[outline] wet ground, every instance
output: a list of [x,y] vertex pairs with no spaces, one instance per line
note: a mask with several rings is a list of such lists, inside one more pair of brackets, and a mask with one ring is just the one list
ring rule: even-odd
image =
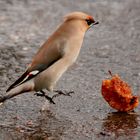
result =
[[74,11],[83,11],[89,13],[99,20],[100,24],[87,32],[80,55],[77,61],[69,71],[63,75],[56,88],[56,89],[73,90],[76,92],[70,97],[66,97],[62,96],[55,99],[56,104],[55,105],[47,103],[44,98],[37,97],[32,93],[23,94],[4,103],[4,105],[0,106],[0,140],[73,140],[127,140],[140,140],[140,106],[130,113],[118,113],[107,105],[101,95],[101,83],[108,75],[108,70],[110,70],[114,73],[118,73],[121,77],[131,85],[133,89],[133,92],[136,96],[140,94],[140,0],[84,0],[56,0],[58,1],[50,0],[0,0],[0,94],[3,95],[10,84],[18,78],[24,71],[26,67],[30,62],[32,57],[43,42],[55,29],[65,14]]

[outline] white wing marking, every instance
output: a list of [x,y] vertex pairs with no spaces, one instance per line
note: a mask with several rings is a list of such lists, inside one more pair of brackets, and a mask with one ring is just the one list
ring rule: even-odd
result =
[[30,75],[35,75],[40,72],[37,70],[30,72],[29,75],[32,74]]
[[40,72],[37,70],[34,71],[30,72],[18,85],[22,84],[23,82],[27,80],[30,76],[31,75],[35,75]]

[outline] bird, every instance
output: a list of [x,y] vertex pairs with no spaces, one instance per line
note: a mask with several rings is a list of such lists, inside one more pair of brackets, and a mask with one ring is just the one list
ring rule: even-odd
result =
[[53,103],[55,102],[49,96],[45,95],[44,89],[45,89],[50,92],[53,92],[56,84],[62,75],[76,60],[78,56],[83,42],[84,36],[87,30],[91,27],[99,23],[98,21],[95,21],[93,17],[86,13],[77,11],[68,14],[64,17],[63,21],[56,30],[48,39],[39,49],[37,53],[34,56],[31,62],[27,67],[26,71],[6,90],[6,94],[4,96],[0,97],[0,103],[1,103],[13,97],[26,92],[35,91],[36,93],[41,92],[43,97],[44,96]]

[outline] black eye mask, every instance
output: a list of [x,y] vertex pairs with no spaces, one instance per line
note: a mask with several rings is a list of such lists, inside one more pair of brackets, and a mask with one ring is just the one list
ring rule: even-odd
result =
[[98,20],[97,22],[90,19],[86,19],[87,24],[90,26],[90,25],[94,25],[99,24]]
[[86,19],[87,24],[90,26],[92,23],[93,25],[93,21],[89,19]]

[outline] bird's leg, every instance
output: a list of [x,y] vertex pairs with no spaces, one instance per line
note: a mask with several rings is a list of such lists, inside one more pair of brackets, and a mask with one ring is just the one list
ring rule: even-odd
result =
[[60,90],[54,90],[54,92],[58,93],[56,94],[52,97],[52,99],[61,95],[67,96],[71,96],[72,93],[74,93],[74,91],[70,91],[68,92],[66,91],[64,92]]
[[49,102],[54,104],[56,103],[52,100],[54,99],[52,98],[48,96],[47,96],[43,90],[40,91]]
[[43,90],[39,91],[42,93],[37,93],[39,92],[35,93],[35,95],[43,97],[45,97],[50,103],[54,104],[56,103],[52,100],[54,99],[46,95],[44,91]]

